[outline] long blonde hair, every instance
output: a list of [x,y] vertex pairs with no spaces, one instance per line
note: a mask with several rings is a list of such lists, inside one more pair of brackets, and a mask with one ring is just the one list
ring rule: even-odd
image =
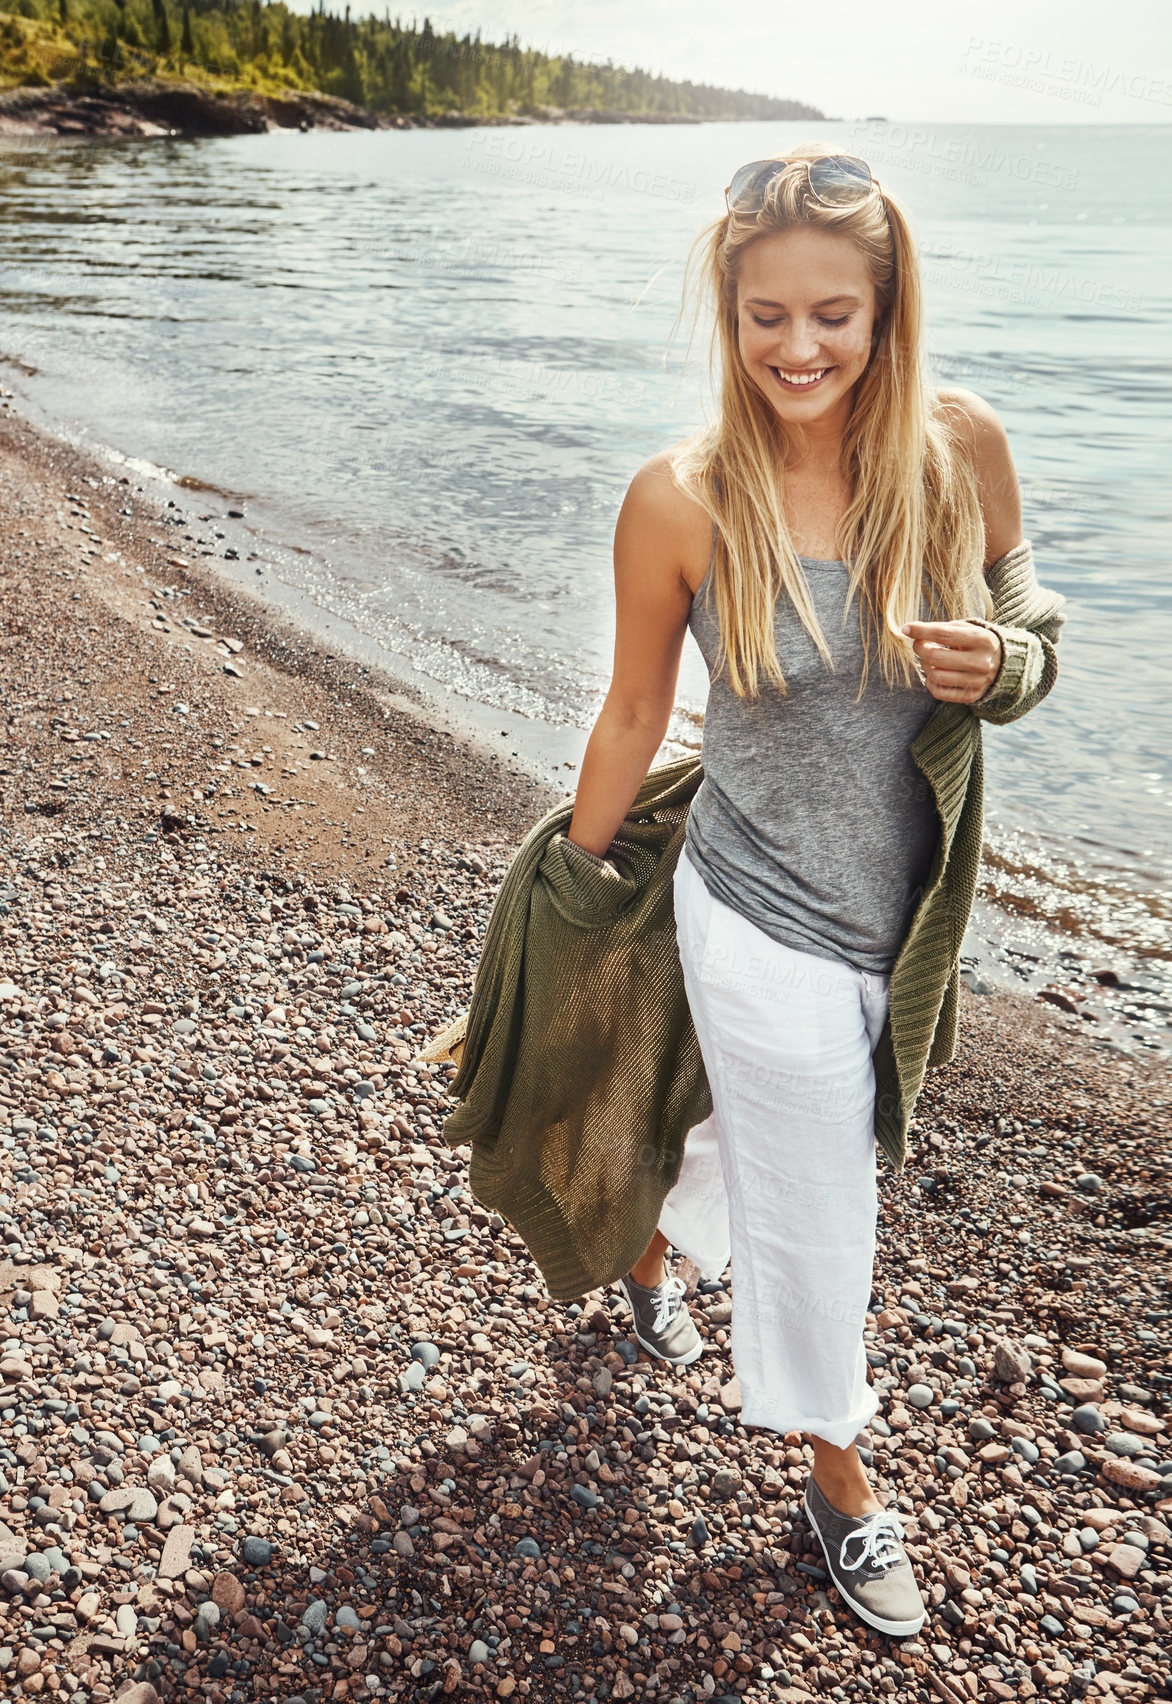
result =
[[[727,661],[729,684],[740,697],[758,697],[762,673],[784,693],[788,691],[777,654],[774,625],[778,595],[784,590],[829,668],[834,666],[784,517],[784,467],[806,448],[804,434],[778,417],[743,366],[738,343],[737,275],[745,249],[764,235],[810,224],[849,237],[859,248],[877,296],[872,355],[856,389],[854,406],[843,438],[841,465],[853,496],[836,532],[836,547],[850,572],[846,609],[857,592],[864,659],[860,697],[866,685],[872,625],[878,629],[878,658],[889,687],[898,671],[907,686],[917,673],[911,643],[898,627],[921,617],[921,596],[926,594],[933,620],[963,619],[974,613],[974,598],[989,618],[994,608],[983,574],[984,529],[971,459],[964,441],[953,434],[926,378],[923,351],[923,310],[918,258],[906,213],[889,189],[852,205],[827,207],[812,198],[805,170],[774,177],[760,213],[721,216],[695,238],[685,272],[683,314],[697,251],[701,257],[700,304],[714,315],[709,366],[721,365],[717,419],[681,443],[670,457],[674,478],[714,519],[718,535],[711,579],[721,635],[715,672]],[[785,152],[784,159],[799,162],[834,150],[807,142]]]

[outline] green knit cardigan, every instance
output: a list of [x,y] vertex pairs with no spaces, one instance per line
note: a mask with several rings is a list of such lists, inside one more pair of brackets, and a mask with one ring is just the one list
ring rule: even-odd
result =
[[[699,760],[691,756],[650,770],[608,852],[620,880],[568,849],[573,801],[554,807],[529,830],[504,877],[490,914],[469,1007],[418,1056],[458,1061],[443,1133],[449,1146],[471,1145],[469,1184],[476,1199],[503,1215],[523,1237],[554,1299],[573,1300],[624,1275],[644,1252],[656,1228],[664,1199],[678,1177],[687,1131],[711,1112],[711,1095],[685,995],[675,930],[673,881],[688,809],[704,775]],[[940,703],[909,749],[934,791],[941,829],[935,860],[891,972],[888,1014],[873,1055],[876,1080],[874,1123],[877,1144],[897,1172],[905,1163],[908,1126],[927,1070],[952,1061],[958,1042],[959,955],[976,888],[983,842],[982,723],[1015,721],[1047,696],[1057,676],[1055,648],[1066,599],[1037,585],[1030,544],[1025,541],[986,570],[996,615],[979,623],[1000,634],[1000,672],[977,704]]]

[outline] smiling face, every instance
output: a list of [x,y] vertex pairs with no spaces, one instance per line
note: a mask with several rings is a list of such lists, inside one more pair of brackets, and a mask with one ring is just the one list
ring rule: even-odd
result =
[[853,405],[853,388],[869,364],[876,306],[875,293],[859,248],[848,238],[811,225],[762,236],[745,249],[737,279],[738,343],[746,371],[782,418],[808,427],[817,423],[836,430],[844,429]]

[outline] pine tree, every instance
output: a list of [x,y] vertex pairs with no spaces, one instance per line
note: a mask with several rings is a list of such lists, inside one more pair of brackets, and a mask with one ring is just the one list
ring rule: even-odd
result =
[[164,57],[170,53],[172,45],[172,41],[169,21],[164,0],[152,0],[152,8],[156,24],[156,51]]
[[188,4],[184,4],[181,43],[181,51],[185,59],[193,59],[195,55],[195,47],[192,30],[190,8]]

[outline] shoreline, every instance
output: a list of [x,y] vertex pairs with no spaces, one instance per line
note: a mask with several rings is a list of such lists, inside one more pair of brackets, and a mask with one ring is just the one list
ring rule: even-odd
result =
[[[0,679],[5,716],[0,782],[0,1290],[6,1442],[0,1452],[0,1691],[23,1699],[68,1671],[96,1704],[199,1696],[225,1704],[235,1691],[307,1701],[413,1695],[569,1698],[571,1675],[604,1680],[611,1698],[714,1696],[794,1703],[838,1684],[966,1697],[1156,1698],[1171,1680],[1166,1614],[1172,1481],[1166,1297],[1169,1095],[1163,1062],[1096,1050],[1077,1018],[1008,993],[962,994],[960,1053],[924,1085],[905,1174],[882,1174],[880,1250],[866,1341],[885,1405],[866,1439],[883,1499],[897,1498],[932,1614],[918,1640],[862,1640],[828,1587],[796,1502],[811,1454],[800,1438],[741,1428],[728,1345],[728,1279],[693,1297],[706,1354],[690,1369],[667,1368],[641,1356],[613,1294],[553,1305],[517,1237],[467,1196],[465,1151],[442,1142],[445,1068],[411,1069],[412,1052],[466,1005],[490,903],[522,834],[559,795],[436,720],[423,698],[316,637],[163,539],[162,515],[97,459],[0,410]],[[652,1429],[635,1406],[645,1396],[666,1404]]]
[[611,109],[542,107],[533,113],[480,117],[454,111],[431,116],[383,114],[337,97],[289,90],[277,97],[248,90],[215,91],[196,84],[144,78],[71,90],[63,81],[47,87],[23,84],[0,89],[0,138],[49,136],[96,138],[208,137],[266,133],[275,130],[407,130],[425,128],[475,128],[567,124],[696,124],[718,122],[755,122],[748,119],[626,113]]
[[[409,649],[355,623],[354,615],[321,593],[315,573],[323,561],[284,525],[279,500],[204,480],[91,440],[85,430],[66,433],[27,384],[37,371],[15,354],[0,353],[0,371],[7,366],[18,389],[15,396],[0,380],[0,414],[20,418],[47,441],[102,464],[102,476],[129,477],[136,501],[138,546],[151,530],[195,529],[193,511],[204,504],[220,512],[199,522],[215,521],[217,545],[206,539],[178,545],[225,596],[242,601],[265,632],[286,634],[285,661],[298,667],[346,655],[352,674],[382,682],[380,704],[408,709],[460,744],[470,744],[493,760],[504,757],[552,803],[572,795],[585,738],[582,725],[501,703],[490,691],[481,699],[472,684],[459,691],[417,664]],[[962,975],[977,995],[1004,992],[1081,1020],[1094,1047],[1126,1056],[1158,1060],[1169,1058],[1165,990],[1141,947],[1129,940],[1066,928],[1052,907],[1033,905],[1020,877],[986,841],[982,874],[961,954]],[[700,719],[678,704],[656,762],[699,753]]]

